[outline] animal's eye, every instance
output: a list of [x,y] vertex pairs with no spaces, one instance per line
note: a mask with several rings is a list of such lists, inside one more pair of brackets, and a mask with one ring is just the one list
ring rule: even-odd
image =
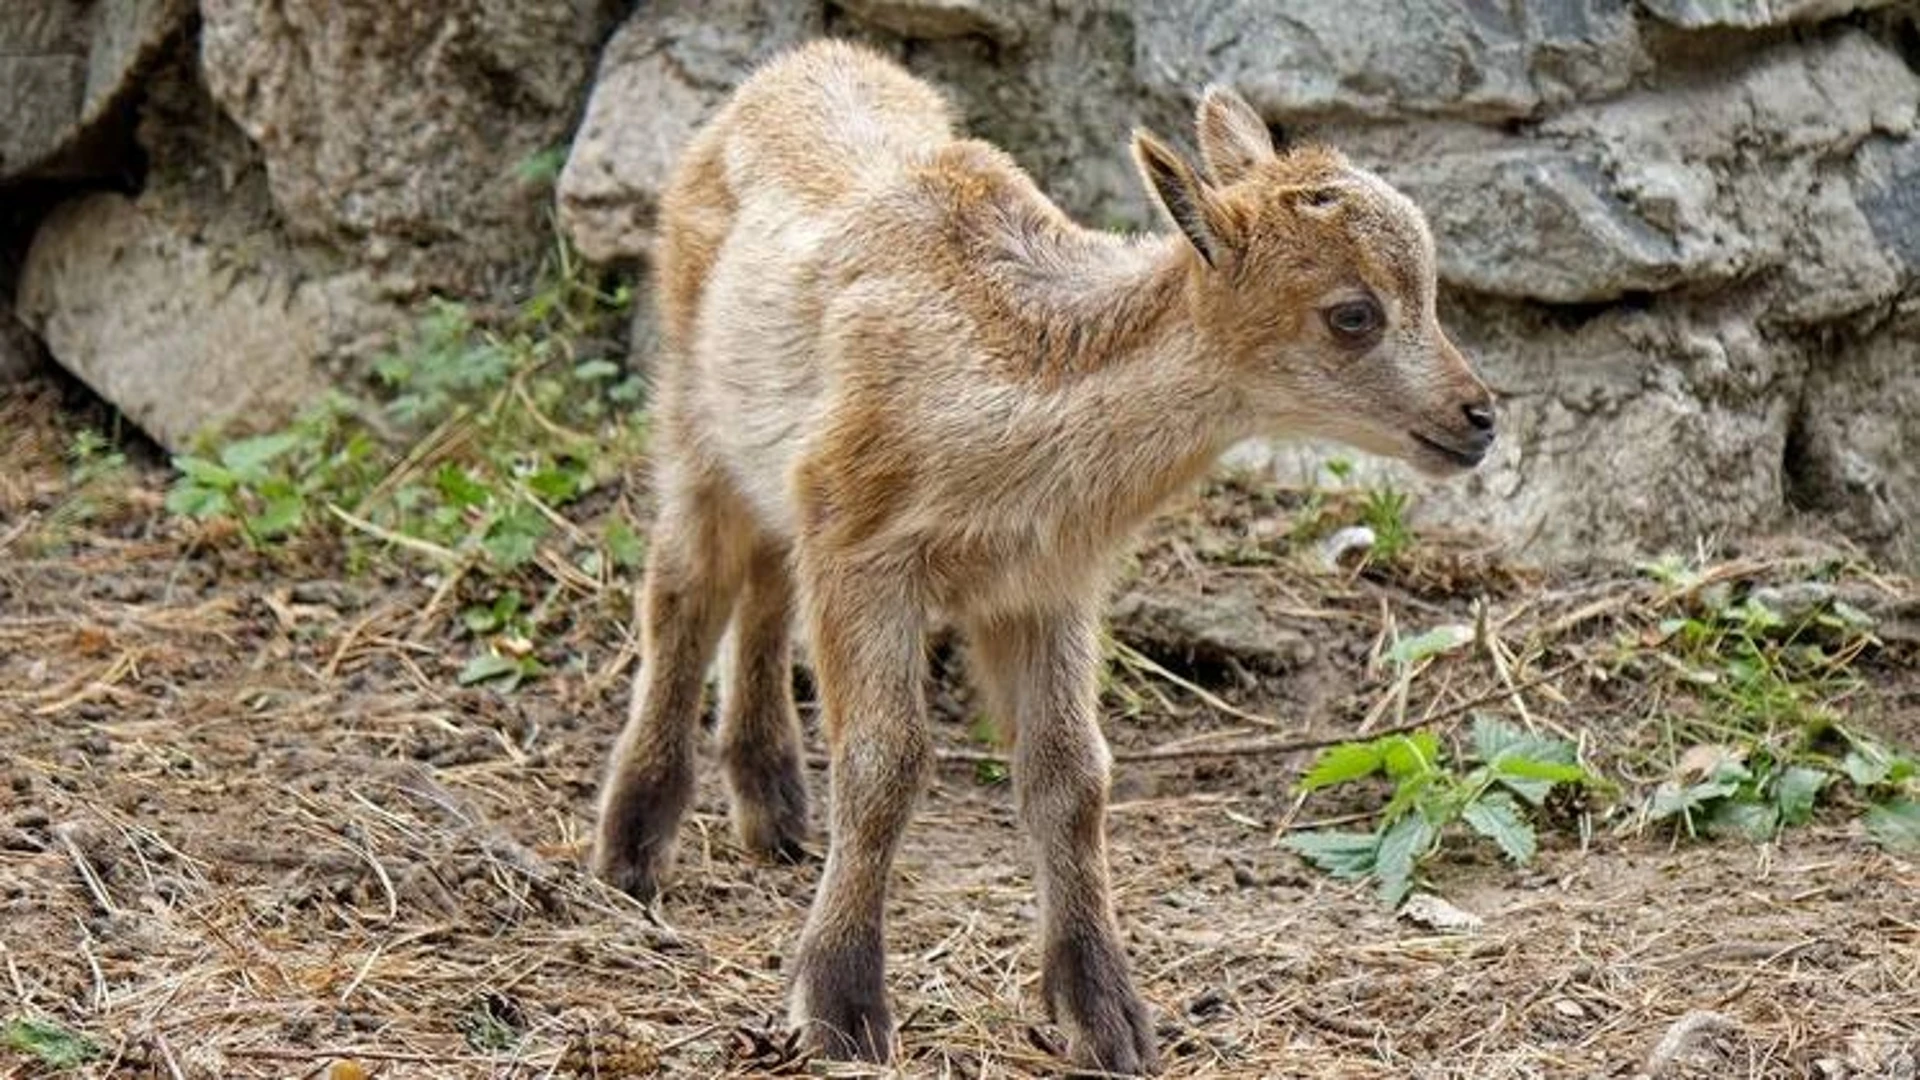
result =
[[1383,321],[1383,314],[1377,302],[1369,298],[1344,302],[1333,306],[1326,310],[1324,317],[1329,328],[1337,337],[1353,342],[1367,338],[1381,328]]

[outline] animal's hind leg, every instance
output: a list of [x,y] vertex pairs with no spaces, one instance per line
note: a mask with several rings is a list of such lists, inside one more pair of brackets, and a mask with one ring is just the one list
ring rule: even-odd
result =
[[642,638],[640,667],[634,684],[628,720],[618,740],[602,790],[593,862],[594,874],[636,897],[651,899],[671,861],[675,835],[693,790],[693,762],[706,672],[739,591],[752,534],[734,494],[718,482],[685,476],[670,468],[661,477],[659,506],[638,613]]
[[720,750],[731,797],[734,826],[744,846],[757,854],[792,862],[806,856],[807,800],[801,762],[802,736],[792,696],[791,637],[794,597],[787,545],[763,536],[747,559],[744,584],[734,616],[730,670],[722,694]]

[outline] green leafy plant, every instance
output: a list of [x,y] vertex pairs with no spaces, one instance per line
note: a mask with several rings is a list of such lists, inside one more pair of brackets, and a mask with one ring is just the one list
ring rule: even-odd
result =
[[1823,752],[1817,741],[1785,752],[1705,744],[1689,748],[1676,769],[1677,776],[1660,784],[1646,801],[1645,814],[1649,823],[1670,822],[1690,835],[1736,835],[1757,841],[1771,839],[1784,828],[1809,822],[1822,796],[1845,789],[1866,805],[1867,836],[1892,850],[1913,850],[1913,792],[1920,769],[1915,760],[1862,735],[1840,732],[1847,748],[1838,759]]
[[31,1058],[47,1068],[63,1070],[77,1068],[102,1055],[99,1046],[88,1038],[47,1021],[16,1017],[0,1027],[0,1046]]
[[1374,532],[1374,543],[1369,555],[1371,560],[1381,563],[1392,563],[1407,551],[1414,539],[1406,521],[1406,513],[1411,502],[1408,496],[1387,484],[1367,491],[1361,510],[1361,521]]
[[1530,818],[1557,785],[1597,783],[1577,759],[1576,747],[1566,741],[1540,736],[1489,717],[1478,717],[1470,733],[1473,767],[1461,773],[1448,765],[1438,737],[1427,731],[1392,734],[1368,741],[1344,743],[1324,751],[1298,784],[1303,794],[1380,777],[1391,785],[1392,793],[1380,811],[1375,830],[1365,833],[1318,830],[1291,835],[1283,842],[1323,870],[1343,878],[1377,880],[1382,900],[1397,907],[1413,889],[1419,867],[1435,850],[1449,827],[1459,823],[1492,842],[1514,863],[1529,863],[1537,849],[1537,836]]
[[1639,568],[1666,589],[1653,603],[1662,616],[1647,632],[1625,639],[1622,660],[1664,680],[1673,692],[1671,709],[1660,719],[1671,775],[1644,800],[1643,820],[1671,824],[1688,835],[1721,834],[1764,840],[1808,820],[1819,802],[1847,795],[1866,808],[1871,838],[1899,842],[1899,811],[1886,809],[1915,794],[1913,759],[1841,724],[1845,701],[1860,685],[1853,661],[1877,645],[1870,617],[1814,586],[1793,608],[1781,606],[1781,591],[1739,587],[1669,556]]
[[[270,554],[301,537],[341,543],[350,569],[364,567],[383,555],[427,562],[448,593],[465,581],[489,597],[505,596],[535,574],[574,589],[604,581],[611,572],[637,570],[645,552],[640,536],[615,513],[597,529],[573,521],[574,510],[638,458],[645,433],[639,381],[605,353],[613,341],[612,326],[632,301],[628,289],[601,290],[562,244],[539,284],[511,309],[482,317],[463,303],[430,299],[410,333],[371,365],[378,391],[366,400],[331,394],[281,430],[200,448],[173,459],[180,474],[166,500],[170,511],[193,519],[234,521],[250,546]],[[475,636],[484,644],[459,672],[460,682],[509,689],[543,670],[531,640],[538,621]]]

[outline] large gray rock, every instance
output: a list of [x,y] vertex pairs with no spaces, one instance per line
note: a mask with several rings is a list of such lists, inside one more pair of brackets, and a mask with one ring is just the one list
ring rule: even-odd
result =
[[1441,274],[1446,284],[1480,293],[1564,303],[1604,301],[1630,292],[1659,290],[1699,273],[1698,261],[1684,256],[1674,237],[1640,217],[1616,191],[1596,154],[1527,143],[1509,149],[1438,155],[1391,172],[1394,180],[1425,207],[1438,237]]
[[525,276],[546,247],[541,208],[548,187],[537,175],[543,155],[558,152],[565,142],[611,13],[605,0],[412,0],[201,0],[201,66],[207,88],[264,156],[273,200],[287,236],[332,247],[375,269],[410,272],[425,285],[471,294],[505,276]]
[[0,181],[30,176],[66,176],[111,171],[115,160],[87,146],[89,136],[106,122],[112,106],[131,90],[165,45],[180,33],[193,9],[191,0],[13,0],[0,6]]
[[818,34],[822,15],[816,7],[773,0],[729,0],[713,5],[684,0],[645,5],[618,29],[603,51],[584,119],[576,133],[556,190],[560,223],[581,254],[595,262],[643,259],[651,254],[659,197],[681,148],[731,89],[760,61],[780,49]]
[[325,361],[348,353],[392,318],[364,274],[300,281],[268,271],[253,261],[256,253],[211,246],[175,220],[114,194],[100,193],[64,203],[42,223],[27,254],[17,302],[20,316],[46,343],[58,361],[165,446],[179,450],[209,429],[257,430],[284,422],[301,405],[314,399],[330,383]]
[[1146,86],[1180,96],[1216,80],[1234,85],[1272,119],[1352,115],[1371,117],[1448,115],[1487,120],[1526,116],[1544,107],[1619,91],[1648,63],[1626,0],[1552,0],[1542,3],[1489,3],[1476,0],[1353,0],[1306,4],[1277,0],[1142,0],[1134,9],[1138,22],[1138,76]]
[[839,6],[870,25],[907,38],[934,40],[979,35],[1004,46],[1018,44],[1027,32],[1023,15],[1031,17],[1033,9],[1014,0],[839,0]]
[[1820,20],[1888,5],[1892,0],[1641,0],[1644,7],[1655,16],[1676,26],[1691,29],[1727,27],[1749,29]]

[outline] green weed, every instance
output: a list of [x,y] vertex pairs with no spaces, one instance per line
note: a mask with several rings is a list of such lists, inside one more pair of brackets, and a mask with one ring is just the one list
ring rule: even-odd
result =
[[1298,783],[1302,794],[1381,776],[1392,785],[1392,793],[1380,811],[1376,828],[1366,833],[1319,830],[1289,835],[1283,842],[1322,869],[1340,878],[1376,880],[1383,901],[1397,907],[1413,889],[1421,865],[1435,853],[1449,827],[1458,823],[1491,842],[1516,864],[1531,862],[1538,844],[1531,818],[1558,784],[1594,784],[1596,780],[1577,760],[1576,748],[1566,741],[1539,736],[1492,718],[1478,717],[1471,730],[1472,767],[1462,773],[1448,764],[1437,736],[1428,731],[1394,734],[1368,741],[1343,743],[1324,752]]
[[1664,678],[1675,704],[1660,720],[1661,747],[1669,775],[1644,802],[1641,815],[1647,823],[1669,822],[1687,835],[1722,834],[1765,840],[1810,819],[1817,804],[1849,796],[1865,807],[1872,839],[1895,848],[1902,842],[1903,803],[1920,791],[1914,759],[1844,726],[1845,700],[1860,687],[1853,662],[1876,645],[1870,618],[1841,601],[1817,596],[1791,612],[1760,590],[1737,591],[1730,583],[1713,581],[1674,557],[1643,565],[1641,571],[1667,588],[1666,613],[1645,635],[1623,642],[1622,661]]
[[[304,537],[342,543],[350,568],[364,568],[383,551],[425,560],[445,582],[474,577],[495,597],[509,596],[511,583],[528,570],[578,585],[637,567],[645,555],[639,534],[615,515],[595,533],[570,520],[567,511],[633,463],[645,438],[641,382],[600,352],[632,298],[625,288],[603,292],[562,246],[540,284],[515,309],[484,319],[462,304],[438,298],[428,303],[411,335],[373,363],[378,391],[365,400],[332,393],[282,430],[209,446],[173,459],[180,474],[167,496],[167,508],[188,518],[232,520],[252,547],[271,554]],[[485,631],[469,621],[468,629],[483,645],[460,673],[460,681],[508,689],[542,670],[530,640],[534,626],[522,618]]]
[[51,1069],[76,1069],[101,1055],[101,1047],[85,1036],[68,1030],[52,1022],[15,1017],[0,1027],[0,1047],[22,1054]]
[[1367,491],[1361,510],[1361,520],[1374,532],[1374,542],[1368,557],[1374,562],[1390,564],[1402,556],[1412,544],[1412,534],[1404,519],[1410,502],[1408,495],[1394,489],[1391,485],[1384,485]]

